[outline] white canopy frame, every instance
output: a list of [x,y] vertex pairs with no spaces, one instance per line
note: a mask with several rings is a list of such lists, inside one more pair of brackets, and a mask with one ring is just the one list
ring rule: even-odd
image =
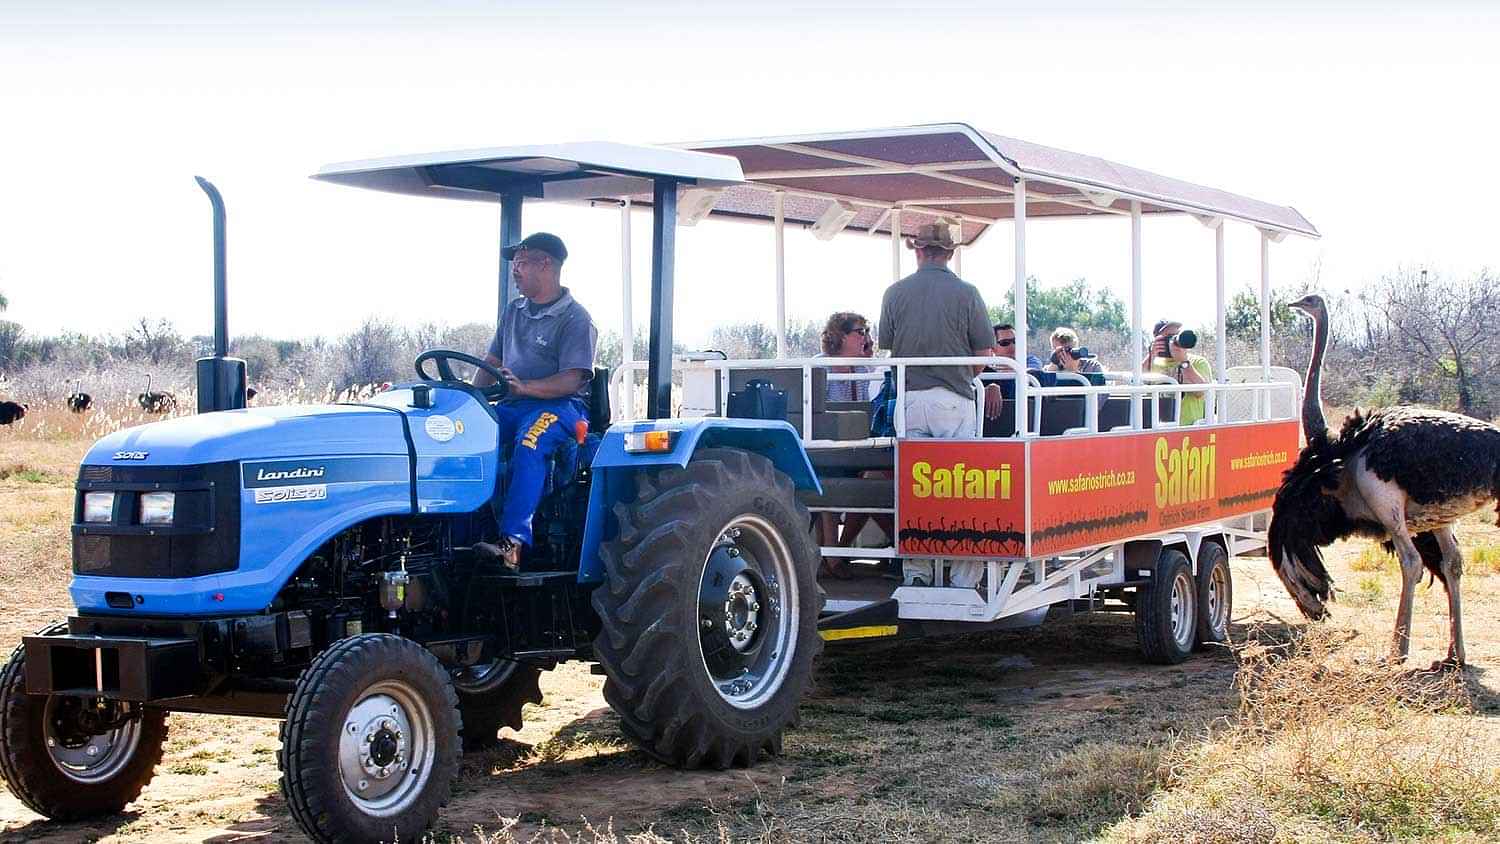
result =
[[[1026,229],[1029,202],[1077,210],[1077,214],[1051,213],[1047,216],[1118,215],[1131,220],[1131,372],[1134,385],[1142,385],[1142,363],[1152,338],[1146,335],[1143,311],[1143,222],[1149,206],[1151,213],[1190,213],[1213,229],[1215,238],[1215,379],[1226,384],[1224,223],[1232,219],[1255,226],[1261,232],[1261,368],[1267,382],[1270,377],[1269,318],[1269,245],[1292,233],[1317,238],[1317,229],[1295,210],[1169,179],[1102,160],[979,132],[968,125],[955,123],[853,132],[684,144],[681,148],[735,155],[735,150],[788,154],[804,161],[819,159],[828,166],[757,170],[745,164],[748,186],[773,194],[777,357],[786,359],[785,205],[788,195],[877,210],[879,214],[864,230],[873,235],[887,229],[892,243],[892,281],[901,278],[902,235],[905,229],[932,220],[983,226],[971,239],[960,235],[954,270],[961,270],[962,251],[1002,218],[959,208],[1009,206],[1015,242],[1013,288],[1018,360],[1026,360],[1029,330],[1026,303]],[[830,145],[866,142],[873,145],[924,136],[968,138],[978,159],[907,163],[894,158],[832,149]],[[807,181],[856,177],[902,179],[917,176],[962,188],[960,196],[926,195],[880,199],[807,186]],[[1007,175],[1012,184],[968,176],[998,170]],[[1140,403],[1132,407],[1132,427],[1142,426]],[[1025,431],[1025,413],[1017,406],[1017,431]],[[1146,187],[1154,178],[1161,189]]]

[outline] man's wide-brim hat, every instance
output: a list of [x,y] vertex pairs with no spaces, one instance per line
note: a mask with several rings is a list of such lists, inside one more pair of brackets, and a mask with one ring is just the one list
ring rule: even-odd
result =
[[908,248],[917,249],[934,246],[951,251],[955,250],[957,245],[953,236],[952,227],[946,223],[928,223],[920,226],[915,235],[907,239]]

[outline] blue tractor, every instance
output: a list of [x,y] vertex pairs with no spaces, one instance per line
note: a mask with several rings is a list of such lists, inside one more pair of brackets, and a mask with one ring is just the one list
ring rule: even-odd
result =
[[[555,462],[535,524],[535,543],[516,572],[471,551],[476,542],[495,540],[491,502],[504,492],[506,462],[492,403],[504,400],[504,383],[481,390],[455,375],[455,362],[483,368],[482,359],[438,348],[416,358],[416,378],[359,403],[245,409],[246,365],[226,356],[223,204],[205,181],[215,212],[216,354],[198,361],[198,413],[107,435],[92,448],[79,469],[73,530],[74,616],[23,641],[0,674],[0,772],[16,798],[48,818],[71,819],[117,812],[138,795],[161,758],[169,711],[281,718],[281,789],[305,835],[322,842],[418,840],[447,800],[460,752],[495,740],[501,726],[519,727],[523,704],[540,702],[538,675],[563,660],[597,660],[624,731],[654,758],[683,767],[749,765],[780,750],[820,651],[816,547],[795,490],[820,488],[794,429],[785,422],[719,418],[671,419],[673,248],[678,188],[723,187],[743,178],[737,160],[705,153],[612,144],[572,144],[402,158],[324,168],[322,180],[396,192],[499,202],[502,243],[518,241],[524,199],[584,201],[623,196],[648,197],[654,214],[648,421],[610,426],[607,372],[596,372],[588,426]],[[501,260],[502,309],[512,294],[508,262]]]

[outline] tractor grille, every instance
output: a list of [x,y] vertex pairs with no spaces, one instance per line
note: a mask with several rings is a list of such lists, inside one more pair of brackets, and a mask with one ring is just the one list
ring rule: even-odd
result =
[[[79,575],[157,578],[182,578],[231,571],[237,568],[240,535],[238,463],[233,461],[189,467],[144,467],[82,466],[78,477],[73,530],[73,571]],[[137,520],[139,495],[152,489],[175,492],[174,523],[170,526],[141,526]],[[117,500],[114,519],[111,523],[86,523],[82,521],[83,494],[89,491],[114,491]]]

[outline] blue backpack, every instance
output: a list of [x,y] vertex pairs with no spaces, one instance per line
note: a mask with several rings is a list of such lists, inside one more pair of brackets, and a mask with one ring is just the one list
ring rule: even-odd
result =
[[871,414],[870,437],[895,437],[895,409],[896,391],[894,370],[886,370],[880,392],[871,400]]

